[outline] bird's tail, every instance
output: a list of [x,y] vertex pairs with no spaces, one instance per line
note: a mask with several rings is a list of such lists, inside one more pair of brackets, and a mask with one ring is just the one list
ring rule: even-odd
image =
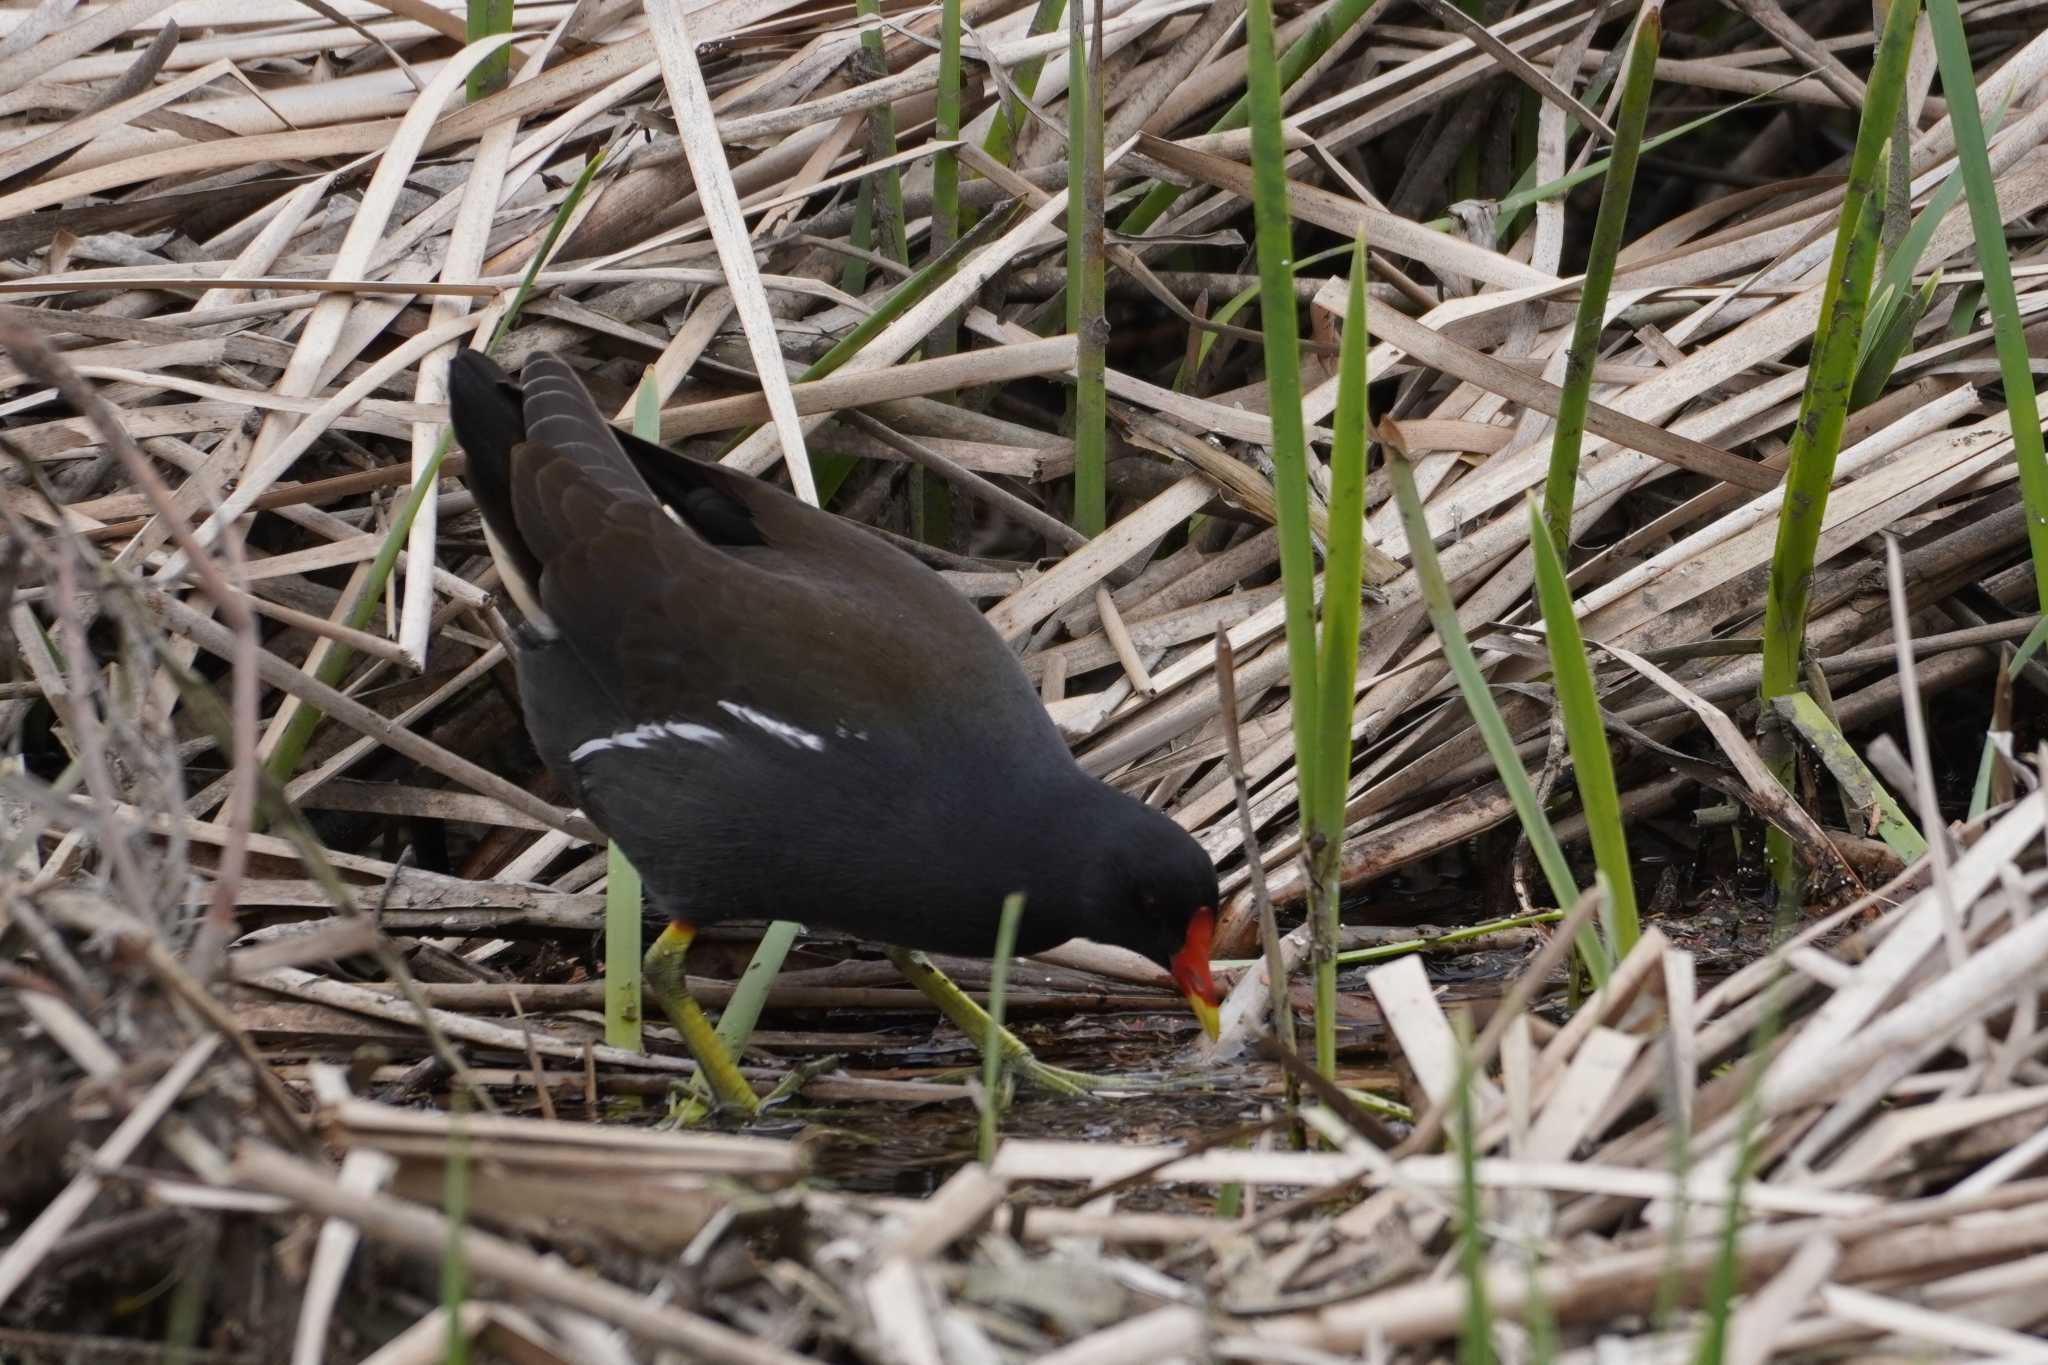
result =
[[467,479],[482,515],[487,544],[508,592],[534,628],[553,635],[552,624],[538,605],[539,561],[518,531],[512,500],[514,450],[527,439],[521,394],[502,369],[484,353],[463,347],[451,362],[449,382],[451,424],[467,458]]
[[531,624],[549,635],[555,632],[540,604],[540,580],[545,565],[571,534],[560,507],[545,490],[560,487],[560,475],[569,474],[577,484],[593,484],[614,498],[654,502],[654,494],[634,467],[572,368],[558,356],[542,351],[529,358],[516,385],[500,366],[478,351],[459,350],[450,370],[451,421],[468,458],[468,477],[484,521],[487,541],[506,587]]

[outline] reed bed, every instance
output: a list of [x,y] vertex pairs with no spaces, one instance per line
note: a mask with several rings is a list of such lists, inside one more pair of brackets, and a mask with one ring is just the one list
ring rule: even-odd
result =
[[[2041,438],[2048,43],[2031,0],[1911,7],[1373,3],[949,0],[935,7],[702,0],[684,4],[96,0],[0,13],[0,1023],[0,1359],[982,1361],[1465,1359],[2048,1358],[2041,785]],[[520,729],[498,585],[446,426],[446,363],[458,343],[570,355],[620,422],[770,479],[897,539],[986,608],[1086,769],[1166,809],[1222,870],[1223,1039],[1200,1043],[1158,968],[1085,942],[1013,964],[940,963],[1046,1053],[1147,1093],[1005,1105],[1005,1082],[867,947],[778,924],[707,932],[690,959],[755,1081],[789,1095],[745,1133],[684,1102],[695,1069],[610,963],[632,939],[630,869],[551,788]],[[1275,999],[1321,1021],[1314,1053],[1274,1046]],[[1766,876],[1767,843],[1805,876]]]

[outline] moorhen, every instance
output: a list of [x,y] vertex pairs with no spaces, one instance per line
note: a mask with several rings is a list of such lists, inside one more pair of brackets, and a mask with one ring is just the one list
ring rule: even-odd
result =
[[[1207,964],[1219,887],[1211,859],[1178,824],[1080,770],[1010,650],[969,601],[929,568],[864,528],[810,506],[761,479],[679,455],[610,426],[566,361],[543,351],[525,362],[518,384],[485,355],[463,349],[451,364],[451,414],[494,558],[523,619],[514,640],[525,719],[540,755],[565,791],[632,861],[666,927],[646,955],[645,981],[724,1103],[751,1113],[758,1100],[688,993],[682,962],[696,927],[738,918],[801,920],[888,944],[897,966],[973,1039],[985,1037],[982,1010],[912,950],[989,955],[1006,896],[1024,894],[1017,951],[1034,954],[1078,936],[1129,947],[1167,968],[1213,1037],[1218,996]],[[1062,1077],[1005,1036],[1023,1076],[1063,1088]]]

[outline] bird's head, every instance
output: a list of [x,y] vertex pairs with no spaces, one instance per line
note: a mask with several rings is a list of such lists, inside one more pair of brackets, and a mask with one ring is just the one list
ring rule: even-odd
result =
[[1144,809],[1145,817],[1120,848],[1121,886],[1125,900],[1114,941],[1158,963],[1171,974],[1209,1038],[1217,1037],[1221,996],[1210,972],[1210,956],[1220,900],[1218,881],[1213,863],[1198,843],[1176,823],[1155,811]]

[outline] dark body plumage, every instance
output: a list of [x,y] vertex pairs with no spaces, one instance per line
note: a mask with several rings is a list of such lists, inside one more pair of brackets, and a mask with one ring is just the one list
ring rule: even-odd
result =
[[516,385],[489,359],[465,350],[450,375],[453,420],[500,564],[529,619],[519,634],[517,663],[528,727],[550,772],[639,868],[655,910],[700,926],[734,918],[785,918],[911,948],[986,956],[1006,894],[1026,894],[1019,950],[1034,953],[1076,936],[1125,945],[1164,965],[1183,945],[1192,913],[1217,904],[1216,873],[1200,847],[1172,821],[1081,772],[1009,650],[976,609],[932,571],[878,538],[754,478],[643,442],[606,424],[566,361],[544,353],[530,359]]

